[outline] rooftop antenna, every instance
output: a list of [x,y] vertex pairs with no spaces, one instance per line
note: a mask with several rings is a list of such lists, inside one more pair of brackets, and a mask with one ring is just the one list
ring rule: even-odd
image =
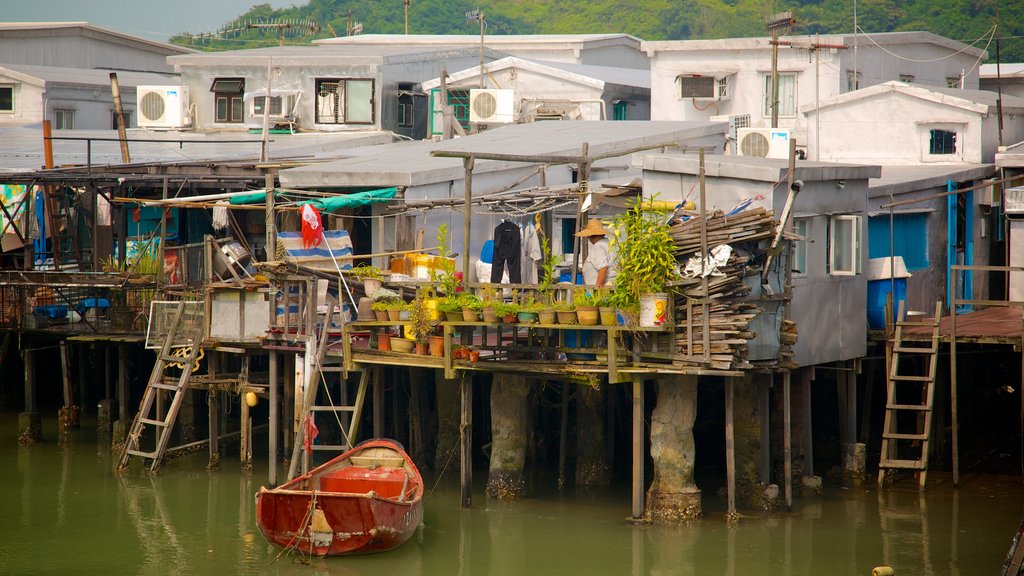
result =
[[208,39],[233,39],[240,38],[243,32],[254,30],[261,32],[265,30],[277,30],[279,46],[283,46],[285,37],[302,37],[319,33],[321,29],[320,25],[310,20],[302,19],[293,19],[279,20],[258,18],[254,20],[238,20],[230,22],[216,31],[197,34],[188,34],[194,45],[196,38],[204,41]]
[[363,24],[357,21],[353,21],[351,9],[348,13],[347,36],[352,36],[362,34],[363,30]]

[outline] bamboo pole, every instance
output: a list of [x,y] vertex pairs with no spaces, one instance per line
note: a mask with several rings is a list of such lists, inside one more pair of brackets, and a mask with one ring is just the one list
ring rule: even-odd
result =
[[268,482],[271,487],[276,486],[277,480],[279,413],[279,354],[275,351],[269,351],[269,376],[268,380],[269,396],[269,425],[268,448]]
[[735,448],[734,403],[734,388],[735,378],[728,376],[725,380],[725,425],[726,447],[727,491],[727,518],[736,518],[736,481]]
[[783,411],[784,427],[783,431],[784,469],[784,491],[787,510],[792,510],[792,431],[791,394],[791,375],[788,371],[783,373]]
[[[468,282],[469,278],[470,264],[471,218],[472,219],[471,205],[472,199],[472,174],[474,167],[475,160],[473,154],[463,160],[465,173],[464,177],[465,181],[465,200],[463,230],[463,261],[462,266],[463,282]],[[441,256],[447,257],[446,253]]]

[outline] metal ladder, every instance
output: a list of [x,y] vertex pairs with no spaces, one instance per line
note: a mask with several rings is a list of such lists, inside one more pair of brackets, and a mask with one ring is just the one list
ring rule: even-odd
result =
[[[307,419],[318,413],[334,413],[337,418],[341,413],[349,416],[347,426],[338,419],[343,438],[341,444],[329,445],[325,444],[311,445],[311,450],[344,452],[352,448],[354,438],[356,437],[368,386],[369,370],[362,370],[354,403],[347,406],[340,393],[336,401],[330,394],[330,388],[324,376],[325,373],[337,373],[344,379],[344,369],[342,365],[325,365],[326,352],[329,345],[330,313],[324,320],[318,337],[311,334],[307,346],[307,353],[312,359],[305,374],[305,393],[303,399],[303,407],[299,420],[300,424],[295,436],[288,477],[290,479],[298,475],[299,465],[301,459],[303,474],[308,470],[308,458],[303,458],[303,450],[307,429]],[[315,403],[322,384],[331,403],[327,405]]]
[[[901,300],[895,326],[887,383],[887,397],[879,467],[878,484],[881,488],[889,471],[900,469],[909,469],[917,472],[920,490],[924,488],[926,479],[928,452],[932,419],[935,377],[940,339],[941,302],[936,302],[934,317],[926,322],[908,322],[905,318],[905,302]],[[927,346],[914,346],[904,341],[904,327],[923,326],[932,328],[931,338]],[[908,359],[908,355],[927,364],[927,375],[908,374],[901,370]],[[921,400],[917,403],[899,403],[898,398],[914,391],[915,386]],[[909,426],[906,419],[899,415],[913,415],[913,426]]]
[[[132,456],[151,459],[150,469],[153,474],[158,471],[167,448],[171,430],[189,386],[189,382],[202,350],[198,334],[186,334],[189,327],[184,321],[187,302],[182,301],[177,304],[163,344],[157,355],[139,410],[136,414],[118,461],[117,470],[121,471],[127,467]],[[165,416],[161,416],[157,407],[157,396],[165,390],[174,395]],[[147,426],[152,426],[156,433],[154,449],[150,450],[142,448],[142,436]],[[180,356],[172,355],[172,349],[181,346],[181,342],[188,344]],[[170,366],[180,369],[180,376],[169,376],[165,373]]]

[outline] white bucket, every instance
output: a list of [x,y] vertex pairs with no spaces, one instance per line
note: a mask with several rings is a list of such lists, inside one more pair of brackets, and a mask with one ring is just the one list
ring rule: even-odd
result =
[[640,311],[639,322],[641,327],[657,327],[662,325],[667,322],[668,314],[668,294],[662,293],[655,293],[641,296],[640,303]]

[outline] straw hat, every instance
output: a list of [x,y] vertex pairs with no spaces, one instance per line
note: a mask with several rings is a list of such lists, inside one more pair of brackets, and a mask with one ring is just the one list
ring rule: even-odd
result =
[[603,236],[608,235],[606,230],[599,220],[595,219],[589,219],[585,228],[574,235],[578,237]]

